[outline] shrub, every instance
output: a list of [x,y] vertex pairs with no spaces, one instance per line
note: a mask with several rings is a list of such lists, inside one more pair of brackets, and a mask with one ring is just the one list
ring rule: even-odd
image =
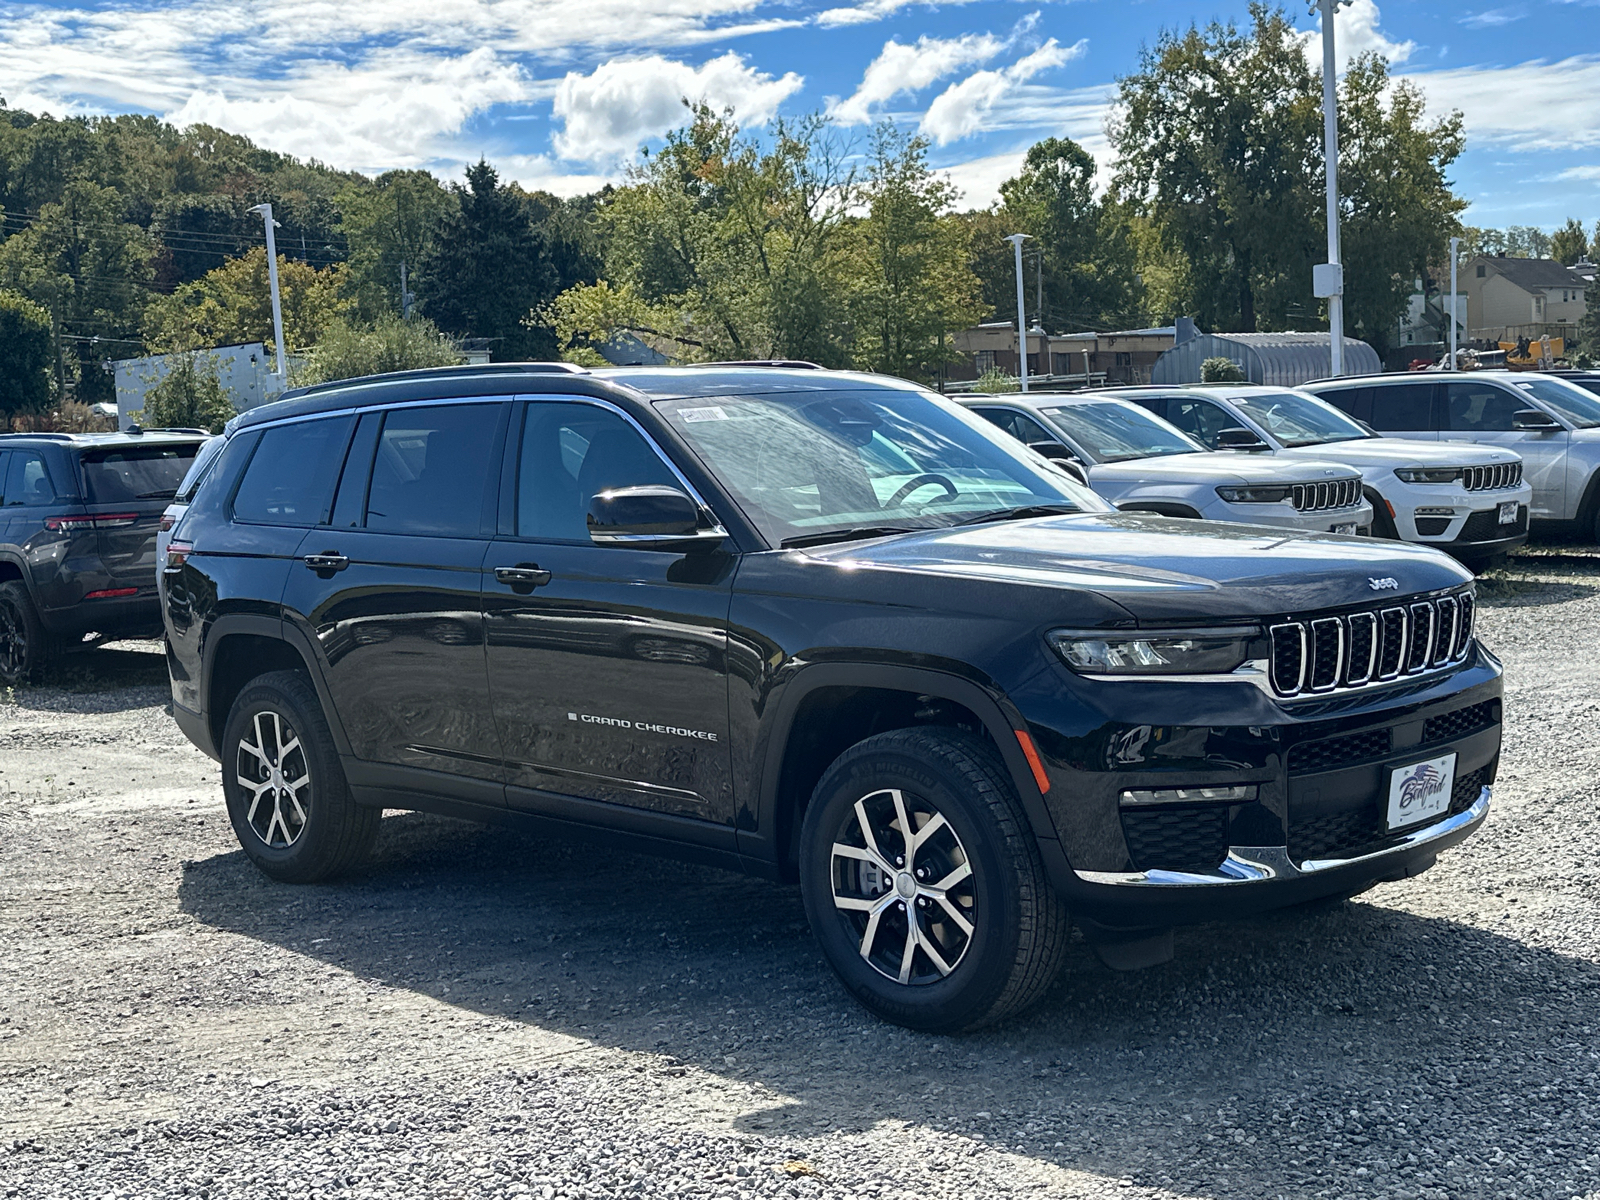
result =
[[146,391],[144,408],[132,414],[142,425],[152,428],[175,427],[198,427],[218,434],[235,413],[234,404],[221,384],[214,356],[205,352],[169,355],[169,371]]
[[395,314],[384,314],[369,327],[336,324],[329,329],[312,349],[304,366],[294,372],[293,385],[300,386],[410,369],[457,365],[465,361],[459,350],[431,321],[417,318],[406,320]]
[[1201,381],[1206,383],[1219,382],[1244,382],[1247,377],[1241,366],[1227,357],[1216,356],[1205,359],[1201,365]]
[[975,393],[995,394],[1020,391],[1020,385],[1017,377],[1006,373],[994,367],[989,367],[978,379],[971,390]]

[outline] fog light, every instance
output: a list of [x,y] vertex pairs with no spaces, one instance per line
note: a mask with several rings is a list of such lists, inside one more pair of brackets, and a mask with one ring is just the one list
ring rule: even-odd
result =
[[1414,516],[1425,517],[1432,516],[1453,517],[1455,513],[1454,509],[1449,507],[1419,507],[1414,510]]
[[1236,786],[1122,790],[1120,794],[1121,805],[1138,806],[1197,803],[1241,803],[1255,801],[1258,795],[1258,785],[1240,785]]

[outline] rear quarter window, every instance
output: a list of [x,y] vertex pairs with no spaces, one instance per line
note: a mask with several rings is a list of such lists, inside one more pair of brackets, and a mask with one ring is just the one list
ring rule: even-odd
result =
[[81,461],[88,503],[100,504],[173,499],[194,459],[199,442],[135,447],[86,453]]

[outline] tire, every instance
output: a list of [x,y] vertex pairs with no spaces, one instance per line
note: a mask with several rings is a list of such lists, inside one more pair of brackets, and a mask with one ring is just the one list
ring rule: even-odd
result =
[[13,686],[37,681],[56,656],[59,648],[57,642],[44,627],[24,584],[20,581],[8,581],[0,585],[0,686]]
[[237,698],[228,717],[221,746],[223,778],[229,816],[242,849],[261,871],[275,880],[293,883],[317,883],[348,871],[364,859],[374,843],[382,811],[353,803],[329,728],[315,691],[306,676],[290,670],[264,674],[248,684]]
[[[970,1031],[1021,1012],[1041,997],[1059,973],[1071,934],[1067,912],[1047,881],[1037,844],[1002,761],[989,742],[956,729],[923,728],[889,731],[861,741],[833,762],[815,789],[802,826],[800,853],[802,895],[812,930],[842,984],[863,1006],[887,1021],[926,1032]],[[899,830],[909,824],[920,832],[908,864]],[[916,915],[917,941],[907,958],[908,913]],[[944,886],[942,901],[931,886],[965,870],[967,874]],[[879,855],[875,857],[863,829],[863,813]]]
[[1371,527],[1371,537],[1390,540],[1399,540],[1400,536],[1394,519],[1390,514],[1384,499],[1373,490],[1364,494],[1373,507],[1373,521]]

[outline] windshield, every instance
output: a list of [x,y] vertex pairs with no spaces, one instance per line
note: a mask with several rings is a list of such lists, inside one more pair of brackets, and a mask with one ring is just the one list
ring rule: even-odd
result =
[[1252,393],[1228,397],[1232,403],[1286,446],[1302,446],[1365,438],[1371,436],[1350,418],[1322,400],[1294,391]]
[[1097,462],[1118,462],[1148,457],[1198,452],[1206,448],[1174,427],[1137,406],[1121,401],[1095,401],[1044,409],[1044,414]]
[[197,442],[146,446],[96,454],[83,458],[83,471],[90,503],[121,503],[134,500],[165,500],[174,497],[200,446]]
[[865,526],[904,529],[945,527],[984,513],[1047,504],[1079,511],[1108,511],[1107,503],[989,424],[946,400],[925,392],[884,388],[794,392],[749,396],[665,400],[657,405],[771,543]]
[[191,463],[179,486],[174,499],[181,503],[191,503],[200,485],[227,439],[219,435],[204,442]]
[[1515,386],[1546,404],[1560,416],[1579,428],[1600,427],[1600,398],[1566,381],[1554,379],[1514,379]]

